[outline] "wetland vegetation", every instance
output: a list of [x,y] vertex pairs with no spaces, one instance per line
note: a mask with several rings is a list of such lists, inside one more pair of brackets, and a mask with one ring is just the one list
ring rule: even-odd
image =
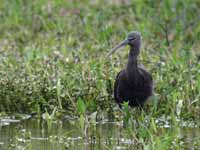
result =
[[[113,0],[109,1],[99,0],[90,1],[86,0],[36,0],[32,1],[20,0],[0,0],[0,149],[96,149],[155,149],[200,149],[200,41],[200,0],[166,0],[162,1],[156,0]],[[120,110],[115,103],[113,97],[113,86],[116,75],[127,62],[128,47],[109,58],[105,58],[110,49],[122,39],[132,30],[138,30],[142,33],[143,44],[139,58],[139,63],[144,65],[154,78],[154,95],[149,102],[145,104],[144,109],[130,108],[126,102]]]

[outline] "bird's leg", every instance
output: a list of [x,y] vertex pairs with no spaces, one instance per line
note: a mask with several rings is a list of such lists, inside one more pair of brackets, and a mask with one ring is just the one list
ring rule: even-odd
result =
[[122,108],[122,106],[120,102],[118,105],[121,110]]
[[145,104],[140,104],[139,106],[139,110],[142,111],[143,111],[144,105]]

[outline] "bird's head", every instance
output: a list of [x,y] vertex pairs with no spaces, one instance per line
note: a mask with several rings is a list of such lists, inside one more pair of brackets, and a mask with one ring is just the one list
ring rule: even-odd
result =
[[108,55],[109,56],[115,52],[115,51],[121,47],[128,45],[132,48],[131,49],[135,55],[138,55],[139,53],[140,48],[141,44],[141,36],[140,32],[136,31],[132,31],[132,32],[128,34],[127,38],[111,50]]

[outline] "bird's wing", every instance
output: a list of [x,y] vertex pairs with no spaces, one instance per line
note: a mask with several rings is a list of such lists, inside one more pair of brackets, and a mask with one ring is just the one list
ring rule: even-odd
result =
[[142,68],[140,68],[139,72],[140,70],[140,74],[143,78],[143,83],[144,85],[142,86],[145,86],[147,91],[149,91],[150,94],[148,95],[153,95],[154,91],[153,90],[153,79],[150,73],[145,70]]
[[117,98],[117,92],[118,94],[117,90],[119,81],[119,77],[123,70],[119,72],[116,77],[114,87],[114,95],[115,101]]
[[139,67],[139,72],[142,77],[143,77],[144,83],[145,81],[149,82],[153,82],[153,80],[151,74],[144,69],[145,68]]

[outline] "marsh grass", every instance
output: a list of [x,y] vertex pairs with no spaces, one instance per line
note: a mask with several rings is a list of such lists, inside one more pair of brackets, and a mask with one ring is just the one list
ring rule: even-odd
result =
[[[55,0],[51,1],[45,0],[29,2],[25,0],[0,0],[0,112],[9,114],[18,112],[23,113],[36,113],[41,114],[45,112],[49,114],[52,112],[71,115],[79,114],[83,118],[89,114],[97,111],[97,117],[102,115],[103,112],[109,112],[108,116],[112,114],[116,117],[115,105],[112,95],[112,90],[114,81],[117,74],[127,61],[128,48],[114,55],[109,59],[105,57],[110,48],[123,39],[132,30],[138,30],[142,33],[143,39],[143,45],[140,57],[140,62],[152,73],[155,86],[154,88],[155,92],[153,104],[146,105],[143,112],[137,110],[129,114],[130,108],[127,107],[121,115],[125,123],[130,125],[127,130],[130,137],[140,143],[142,148],[147,149],[156,149],[181,148],[178,137],[179,133],[178,129],[181,123],[186,121],[193,122],[199,127],[200,113],[200,43],[200,4],[198,0],[186,0],[145,1],[136,0],[132,1],[114,1],[109,2],[97,1],[73,1]],[[171,129],[167,130],[160,128],[156,122],[157,118],[163,118],[169,122]],[[138,127],[134,129],[134,119]],[[83,129],[84,123],[80,121],[81,126]],[[84,114],[82,111],[83,105],[84,103]],[[148,123],[144,124],[147,117]]]

